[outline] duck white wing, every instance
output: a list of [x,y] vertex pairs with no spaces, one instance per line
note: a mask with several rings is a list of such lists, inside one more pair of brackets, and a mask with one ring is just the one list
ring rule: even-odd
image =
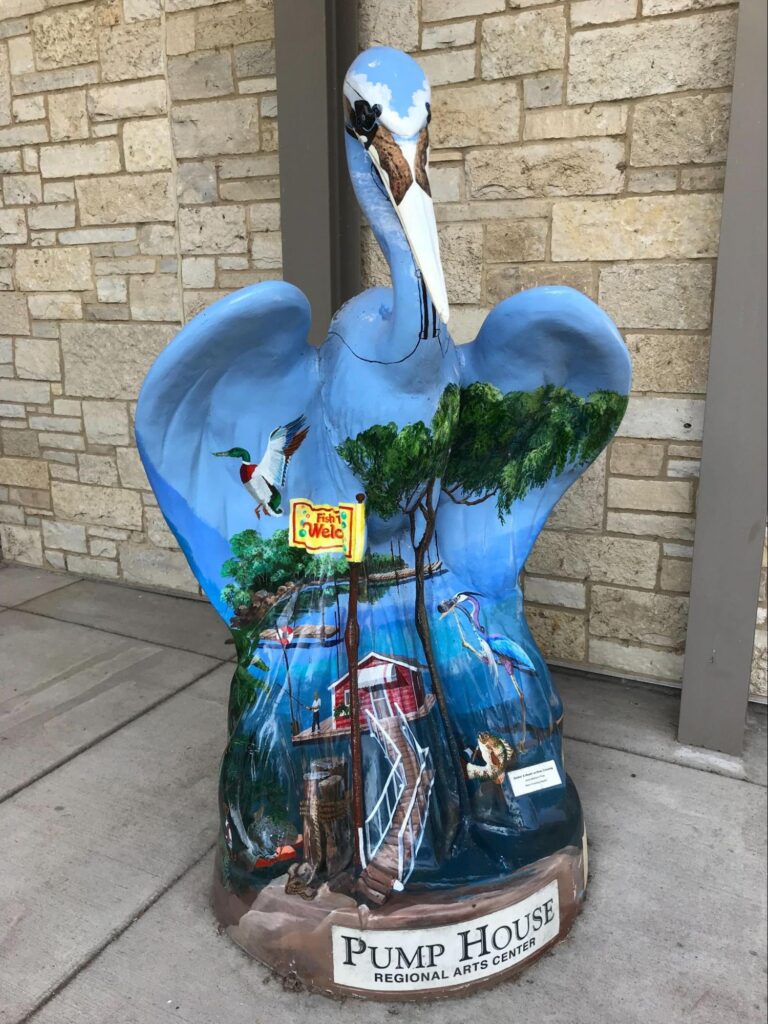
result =
[[303,414],[287,424],[275,428],[269,436],[267,447],[259,464],[259,470],[266,480],[279,487],[285,483],[288,463],[293,455],[307,436],[308,428]]

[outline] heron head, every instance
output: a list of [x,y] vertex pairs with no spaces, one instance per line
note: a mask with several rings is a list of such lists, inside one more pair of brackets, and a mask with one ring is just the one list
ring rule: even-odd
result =
[[213,453],[215,456],[222,457],[228,457],[241,459],[243,462],[250,463],[251,459],[249,452],[243,448],[239,447],[234,447],[227,450]]
[[413,256],[436,310],[444,322],[448,322],[449,312],[446,288],[440,258],[437,230],[428,176],[430,103],[430,87],[423,71],[415,60],[402,52],[386,47],[377,47],[365,51],[357,57],[347,72],[343,86],[347,132],[362,144],[375,167],[398,217]]
[[456,611],[462,611],[469,618],[471,618],[471,611],[475,603],[473,599],[479,596],[473,592],[459,592],[452,597],[441,602],[436,606],[441,618],[443,618],[450,613]]

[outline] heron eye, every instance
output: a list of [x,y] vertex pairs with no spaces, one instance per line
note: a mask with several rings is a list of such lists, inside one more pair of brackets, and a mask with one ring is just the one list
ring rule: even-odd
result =
[[363,135],[370,136],[375,133],[377,126],[377,120],[383,111],[379,104],[370,105],[367,101],[362,99],[355,101],[352,119],[354,128],[358,134]]

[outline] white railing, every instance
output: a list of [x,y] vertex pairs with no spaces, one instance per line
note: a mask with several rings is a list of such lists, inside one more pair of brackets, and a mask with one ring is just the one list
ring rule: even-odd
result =
[[[420,745],[399,705],[395,704],[395,708],[399,721],[401,731],[417,758],[419,769],[408,806],[398,834],[398,879],[394,887],[401,891],[414,869],[416,858],[424,835],[434,776],[432,757],[430,749]],[[422,781],[429,772],[428,783],[422,793]],[[406,855],[406,836],[408,851]],[[414,828],[414,817],[417,823]]]
[[389,830],[406,785],[405,770],[402,761],[402,756],[396,745],[386,731],[367,708],[365,712],[368,722],[371,735],[375,737],[391,764],[391,768],[377,801],[365,820],[363,829],[365,841],[360,851],[363,868],[375,856]]

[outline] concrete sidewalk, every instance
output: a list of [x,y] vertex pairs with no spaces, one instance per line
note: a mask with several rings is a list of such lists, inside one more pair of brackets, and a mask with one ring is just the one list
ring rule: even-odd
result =
[[206,603],[35,570],[6,566],[0,576],[0,1022],[47,1024],[290,1024],[311,1019],[314,1024],[382,1024],[395,1018],[427,1024],[503,1024],[521,1020],[562,1024],[762,1024],[765,1020],[765,911],[766,716],[751,712],[748,749],[742,763],[681,747],[674,740],[679,699],[673,692],[559,674],[558,682],[566,704],[567,766],[580,791],[589,824],[591,881],[587,906],[568,940],[513,982],[463,1001],[419,1006],[340,1003],[288,990],[218,933],[208,903],[216,822],[216,775],[223,746],[232,650],[226,629]]

